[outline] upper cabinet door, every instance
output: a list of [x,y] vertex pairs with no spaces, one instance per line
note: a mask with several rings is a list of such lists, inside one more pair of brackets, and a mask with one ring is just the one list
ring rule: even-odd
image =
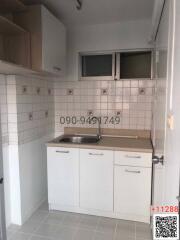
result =
[[66,31],[64,25],[54,16],[44,7],[42,5],[42,68],[46,71],[62,75],[66,74],[65,73],[66,51]]
[[37,71],[50,73],[62,76],[65,74],[66,52],[66,30],[63,24],[50,12],[42,5],[32,5],[27,7],[27,11],[14,14],[14,21],[25,29],[30,32],[31,40],[31,65],[33,70]]

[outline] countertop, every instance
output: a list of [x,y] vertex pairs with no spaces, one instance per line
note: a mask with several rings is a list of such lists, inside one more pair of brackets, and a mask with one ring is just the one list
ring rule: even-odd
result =
[[123,151],[141,152],[148,153],[152,153],[153,149],[152,148],[152,144],[150,138],[143,138],[139,137],[135,138],[122,137],[114,136],[102,136],[102,138],[99,142],[95,143],[82,144],[66,143],[59,143],[58,140],[61,136],[47,143],[47,146],[50,147],[57,147],[74,148],[93,149],[97,149]]

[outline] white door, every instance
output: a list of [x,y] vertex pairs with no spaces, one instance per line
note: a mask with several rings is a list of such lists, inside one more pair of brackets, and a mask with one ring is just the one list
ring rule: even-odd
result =
[[6,231],[5,216],[5,209],[4,196],[4,192],[3,175],[3,158],[2,147],[2,143],[1,126],[1,115],[0,117],[0,240],[5,240],[7,239],[6,235]]
[[79,149],[74,148],[48,147],[47,151],[48,165],[48,200],[50,205],[52,204],[56,204],[62,206],[78,206],[79,204]]
[[42,52],[43,56],[43,70],[61,75],[61,76],[65,74],[66,56],[66,31],[64,25],[54,16],[44,7],[42,7],[42,36],[43,48]]
[[[164,165],[158,164],[154,166],[154,180],[153,201],[153,205],[159,206],[164,205],[177,205],[178,203],[176,198],[179,193],[179,163],[180,147],[178,146],[180,141],[180,125],[177,124],[180,122],[180,107],[179,109],[180,101],[179,97],[180,87],[180,73],[179,69],[180,61],[180,48],[179,44],[180,40],[180,34],[179,30],[180,26],[180,19],[179,15],[180,9],[180,4],[178,0],[172,0],[170,1],[166,0],[163,11],[156,40],[156,74],[156,92],[154,110],[154,145],[155,155],[160,156],[164,155]],[[170,125],[167,123],[169,119],[173,120],[174,119],[174,127],[172,120]]]
[[113,151],[96,150],[92,150],[80,149],[80,208],[99,210],[106,211],[113,211]]

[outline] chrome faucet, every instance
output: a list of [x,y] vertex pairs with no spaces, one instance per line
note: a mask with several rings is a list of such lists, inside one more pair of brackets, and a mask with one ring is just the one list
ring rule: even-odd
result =
[[91,118],[90,122],[94,120],[96,120],[98,123],[98,128],[97,135],[100,140],[102,136],[101,135],[101,125],[100,127],[101,123],[101,119],[95,116]]

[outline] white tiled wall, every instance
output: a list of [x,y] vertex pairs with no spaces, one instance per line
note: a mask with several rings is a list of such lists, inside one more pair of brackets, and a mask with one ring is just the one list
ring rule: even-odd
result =
[[92,116],[105,117],[106,115],[109,119],[118,115],[120,118],[120,124],[112,124],[109,120],[107,125],[103,120],[103,127],[130,129],[143,129],[150,130],[151,126],[151,120],[152,100],[154,83],[153,80],[132,80],[128,81],[94,81],[62,82],[55,82],[54,86],[55,102],[55,131],[57,137],[62,132],[65,126],[84,127],[91,127],[94,125],[84,124],[60,124],[60,117],[75,116],[78,120],[81,116],[88,117],[89,113],[92,112]]
[[54,104],[53,81],[51,80],[37,78],[17,76],[7,76],[7,90],[8,112],[8,122],[9,140],[9,144],[20,144],[35,140],[54,132]]
[[[65,126],[84,127],[91,127],[94,125],[84,124],[60,124],[60,117],[74,116],[78,119],[82,116],[88,118],[91,111],[93,116],[109,117],[107,123],[103,121],[102,126],[104,127],[130,129],[145,129],[150,130],[151,126],[151,115],[153,88],[154,82],[150,80],[112,81],[94,81],[80,82],[82,81],[73,82],[55,81],[48,79],[43,79],[34,77],[8,76],[0,75],[0,94],[3,142],[8,142],[8,131],[9,133],[9,144],[22,144],[42,137],[54,132],[54,121],[56,135],[59,135],[63,130]],[[109,121],[112,117],[116,116],[120,117],[120,124],[114,124]],[[54,110],[55,112],[55,121],[54,118]]]

